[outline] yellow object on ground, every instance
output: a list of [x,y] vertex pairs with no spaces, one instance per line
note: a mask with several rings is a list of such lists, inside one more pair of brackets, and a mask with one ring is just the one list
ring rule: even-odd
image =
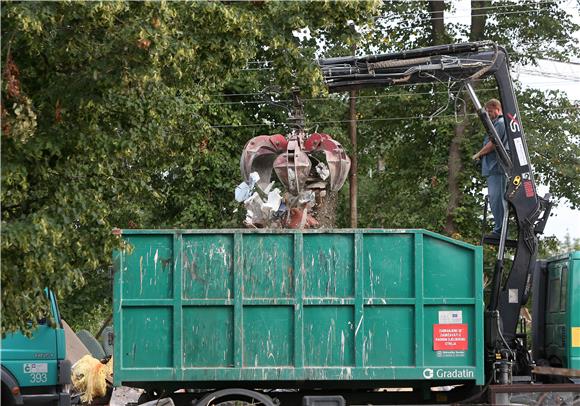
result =
[[72,366],[72,383],[75,389],[83,393],[80,400],[84,403],[90,403],[94,398],[98,398],[106,395],[107,389],[107,378],[112,375],[113,365],[113,357],[105,365],[98,360],[89,355],[86,355]]

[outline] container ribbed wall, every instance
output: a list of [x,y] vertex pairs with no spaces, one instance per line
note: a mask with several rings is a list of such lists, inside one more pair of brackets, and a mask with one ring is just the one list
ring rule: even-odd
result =
[[362,381],[473,380],[483,385],[483,320],[482,249],[424,230],[341,230],[300,232],[292,230],[124,230],[122,236],[131,248],[115,255],[114,317],[115,321],[115,382],[188,381]]

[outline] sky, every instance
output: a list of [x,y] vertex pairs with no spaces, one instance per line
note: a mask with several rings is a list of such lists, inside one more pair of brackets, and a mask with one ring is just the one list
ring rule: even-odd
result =
[[[580,59],[573,60],[573,64],[560,63],[552,61],[540,61],[537,67],[532,66],[514,67],[512,71],[512,78],[518,80],[524,86],[544,90],[559,90],[565,92],[571,100],[577,100],[580,104]],[[571,208],[567,201],[561,200],[552,211],[552,215],[547,223],[544,235],[549,236],[555,235],[561,242],[568,233],[572,239],[580,238],[580,210]],[[453,19],[469,21],[470,9],[470,0],[456,0],[454,3],[456,7],[455,13],[446,14],[445,17],[448,21]],[[580,24],[580,7],[575,0],[571,0],[564,3],[564,7],[573,17],[575,23]],[[548,190],[547,185],[538,185],[538,193],[543,196]],[[580,30],[573,35],[580,40]],[[578,193],[580,193],[580,185],[578,185]],[[525,130],[525,121],[523,125]]]
[[[520,72],[514,74],[525,85],[544,90],[560,90],[566,92],[571,100],[575,100],[580,101],[580,65],[564,64],[551,61],[541,61],[537,69],[542,72],[553,72],[555,76],[567,76],[573,80],[565,80],[560,78],[554,77],[547,78],[538,74],[529,74],[527,69],[520,69]],[[555,234],[561,241],[567,233],[573,238],[580,238],[580,210],[573,210],[566,201],[562,201],[553,211],[554,215],[549,220],[546,226],[545,235],[549,236]],[[541,195],[549,191],[547,186],[540,185],[539,190]],[[578,193],[580,193],[580,185],[578,185]]]

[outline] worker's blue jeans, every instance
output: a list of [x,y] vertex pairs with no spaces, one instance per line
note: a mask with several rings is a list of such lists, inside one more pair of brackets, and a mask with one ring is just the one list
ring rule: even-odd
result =
[[504,212],[504,197],[506,189],[506,175],[492,174],[487,177],[488,191],[489,201],[492,214],[494,218],[494,224],[493,233],[499,234],[501,231]]

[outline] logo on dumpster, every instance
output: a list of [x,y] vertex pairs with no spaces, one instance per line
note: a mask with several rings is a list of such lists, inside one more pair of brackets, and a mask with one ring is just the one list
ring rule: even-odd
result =
[[435,370],[431,368],[427,368],[423,370],[423,377],[428,380],[433,378],[438,379],[474,379],[474,371],[466,368],[460,369],[445,369],[439,368]]

